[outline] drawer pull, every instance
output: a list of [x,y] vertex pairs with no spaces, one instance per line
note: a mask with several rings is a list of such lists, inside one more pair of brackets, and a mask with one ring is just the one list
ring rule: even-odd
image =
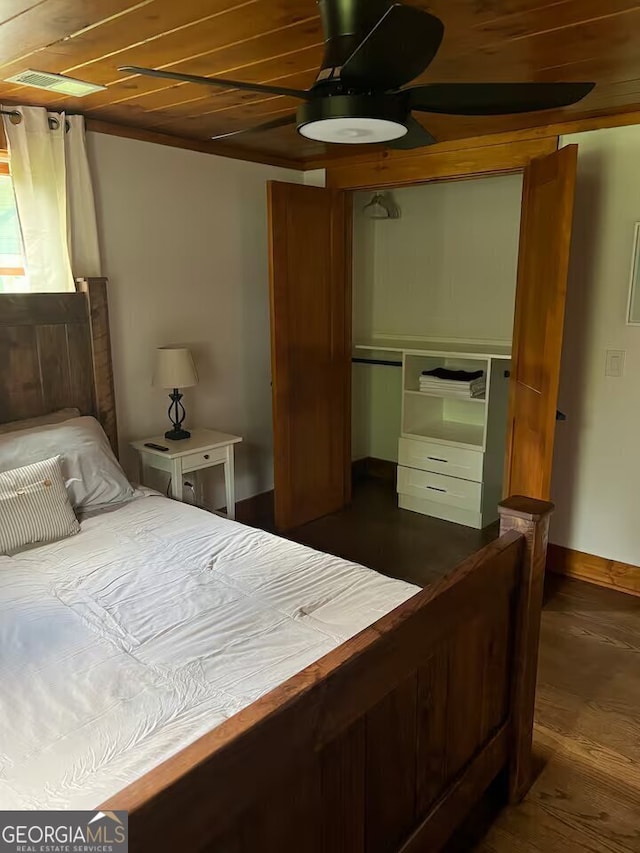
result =
[[427,456],[427,460],[434,461],[448,464],[449,460],[437,457],[429,456]]
[[425,487],[427,488],[427,489],[439,492],[445,493],[448,491],[445,489],[436,487],[429,485]]
[[210,458],[209,455],[210,454],[204,454],[204,459],[207,460]]

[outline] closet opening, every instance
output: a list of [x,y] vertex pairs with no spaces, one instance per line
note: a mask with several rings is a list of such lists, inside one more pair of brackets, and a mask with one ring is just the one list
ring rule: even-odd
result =
[[[457,162],[428,153],[327,171],[327,187],[275,182],[269,185],[271,331],[274,443],[274,519],[278,531],[294,531],[298,540],[380,570],[396,573],[409,562],[423,572],[426,556],[440,574],[495,535],[496,505],[504,493],[550,500],[577,154],[575,144],[555,148],[549,140],[540,151],[520,150],[518,146],[487,146]],[[361,495],[360,483],[383,481],[384,488]],[[474,169],[473,177],[451,174],[462,168]],[[462,380],[440,371],[469,372]],[[385,187],[374,201],[376,185]]]
[[497,504],[502,497],[523,184],[522,173],[443,181],[392,189],[353,192],[353,267],[352,448],[354,501],[370,501],[374,492],[394,511],[437,520],[432,530],[468,541],[470,530],[482,531],[485,541],[497,533]]

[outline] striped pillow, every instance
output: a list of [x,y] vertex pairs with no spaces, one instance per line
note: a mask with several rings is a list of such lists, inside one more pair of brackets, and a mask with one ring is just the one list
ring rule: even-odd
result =
[[0,554],[11,554],[27,546],[55,541],[80,532],[80,528],[67,494],[60,466],[60,456],[0,473]]

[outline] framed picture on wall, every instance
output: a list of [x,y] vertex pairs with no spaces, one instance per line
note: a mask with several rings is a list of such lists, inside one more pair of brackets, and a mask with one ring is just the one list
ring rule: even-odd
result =
[[640,221],[635,226],[633,246],[633,250],[628,302],[627,324],[632,325],[640,325]]

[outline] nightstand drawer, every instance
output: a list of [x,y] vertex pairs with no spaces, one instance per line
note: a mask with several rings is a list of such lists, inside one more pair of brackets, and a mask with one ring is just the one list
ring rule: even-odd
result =
[[477,482],[482,482],[484,454],[480,451],[437,444],[424,441],[400,438],[398,460],[399,465],[423,470]]
[[483,486],[479,483],[399,466],[398,473],[397,491],[401,494],[425,499],[471,511],[480,512]]
[[182,469],[183,473],[187,473],[208,467],[215,463],[225,461],[227,454],[226,448],[218,448],[214,449],[199,451],[186,455],[182,457]]

